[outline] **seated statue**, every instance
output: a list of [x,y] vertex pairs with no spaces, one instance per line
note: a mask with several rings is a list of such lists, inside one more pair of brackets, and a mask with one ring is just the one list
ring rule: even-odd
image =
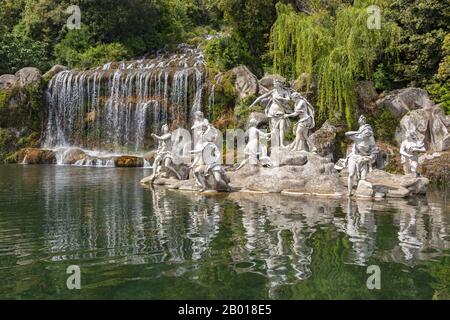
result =
[[265,166],[270,166],[271,164],[270,159],[267,154],[267,149],[264,144],[261,143],[261,138],[269,139],[271,135],[270,133],[265,133],[257,128],[257,120],[253,118],[249,120],[249,127],[248,132],[249,140],[245,148],[244,152],[246,156],[245,160],[238,166],[237,170],[241,169],[245,165],[248,163],[254,165],[261,164]]
[[157,134],[152,133],[152,137],[158,140],[158,146],[157,153],[155,159],[153,163],[153,173],[151,177],[151,184],[158,177],[160,173],[162,168],[166,168],[175,174],[177,178],[181,180],[181,175],[172,167],[173,159],[172,146],[171,141],[172,135],[169,131],[169,126],[166,124],[161,127],[162,134],[161,136],[155,135]]
[[200,191],[204,191],[212,188],[208,183],[207,179],[212,173],[215,183],[215,190],[221,189],[220,186],[224,186],[227,191],[231,191],[231,187],[229,185],[230,181],[220,163],[221,152],[214,142],[217,140],[217,130],[211,125],[209,125],[208,129],[203,133],[201,138],[203,142],[201,146],[197,146],[192,152],[194,155],[194,160],[190,167],[194,172],[194,176],[197,184],[201,187]]
[[308,101],[297,92],[294,92],[291,96],[295,103],[294,113],[287,114],[283,117],[287,118],[292,117],[299,117],[299,120],[294,127],[295,141],[287,147],[293,151],[306,151],[315,152],[316,149],[312,143],[309,138],[309,131],[315,127],[314,109]]
[[406,140],[402,142],[400,149],[401,161],[403,165],[404,173],[406,175],[411,173],[415,177],[419,177],[418,170],[418,154],[422,152],[426,152],[426,150],[423,142],[418,139],[416,133],[413,131],[407,131],[405,136]]
[[349,172],[348,179],[348,195],[352,195],[353,179],[356,175],[358,181],[361,180],[365,180],[368,172],[372,170],[372,166],[375,162],[377,158],[379,150],[378,149],[375,142],[373,129],[370,125],[366,123],[366,118],[362,115],[359,119],[358,124],[359,122],[360,127],[358,131],[354,131],[346,132],[345,135],[354,141],[351,152],[346,159],[341,160],[336,164],[335,168],[339,170],[348,167]]

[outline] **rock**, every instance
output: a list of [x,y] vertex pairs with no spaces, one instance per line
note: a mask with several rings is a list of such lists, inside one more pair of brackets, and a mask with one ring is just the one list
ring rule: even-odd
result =
[[376,105],[380,108],[384,107],[388,109],[394,117],[402,117],[409,112],[413,110],[424,108],[428,107],[433,105],[433,104],[425,90],[418,88],[407,88],[393,91],[376,101]]
[[[362,180],[360,180],[357,187],[356,196],[359,197],[373,197],[375,193],[375,191],[372,184],[370,182]],[[380,194],[379,191],[378,194]]]
[[337,128],[331,124],[328,119],[322,126],[322,127],[313,133],[310,137],[311,141],[316,148],[317,152],[320,156],[325,157],[331,161],[333,160],[333,155],[335,151],[336,140],[337,134]]
[[415,110],[404,116],[400,122],[400,133],[397,138],[399,145],[404,139],[405,135],[408,130],[412,130],[417,132],[419,137],[425,144],[427,151],[432,152],[442,152],[450,149],[450,119],[444,115],[443,110],[437,105],[429,106],[421,109]]
[[22,87],[27,86],[34,83],[39,82],[42,80],[42,76],[40,71],[36,68],[32,67],[27,67],[17,71],[15,75],[19,80],[19,85]]
[[[252,119],[256,119],[257,123],[257,127],[266,126],[270,125],[269,124],[269,119],[264,113],[260,112],[252,112],[249,116],[248,120]],[[247,124],[248,126],[248,123]]]
[[284,82],[287,80],[283,77],[278,75],[265,75],[264,77],[259,80],[259,85],[261,94],[262,93],[264,93],[273,89],[273,83],[275,79],[278,79]]
[[436,183],[448,183],[450,180],[450,152],[439,153],[439,156],[434,155],[433,157],[424,158],[419,168],[419,172],[424,176]]
[[238,100],[241,100],[251,96],[258,95],[258,79],[247,67],[242,65],[235,68],[230,71],[235,79],[234,83],[234,87],[237,95]]
[[273,166],[302,166],[306,164],[308,160],[308,153],[303,151],[292,151],[276,148],[272,148],[270,159]]
[[54,151],[47,149],[28,148],[26,149],[22,149],[18,152],[17,157],[17,162],[27,164],[56,164],[56,156]]
[[346,192],[337,172],[334,168],[334,164],[315,154],[303,152],[306,157],[306,164],[301,166],[295,165],[274,166],[269,168],[248,165],[237,171],[228,173],[231,183],[234,188],[255,192],[265,192],[276,193],[287,192],[291,194],[337,195],[342,195]]
[[8,74],[5,74],[0,76],[0,90],[7,90],[13,88],[19,82],[19,78],[17,76]]
[[[295,80],[290,82],[291,88],[296,91],[305,94],[310,91],[313,91],[317,89],[317,82],[315,78],[311,79],[311,75],[308,73],[302,73],[299,78]],[[307,85],[309,81],[310,82],[310,86],[308,89]]]
[[372,82],[370,81],[360,81],[356,83],[355,89],[357,105],[359,110],[363,111],[363,113],[373,111],[377,106],[377,101],[378,95]]
[[368,174],[366,181],[360,181],[355,194],[360,197],[372,197],[376,195],[378,197],[399,198],[403,198],[414,195],[426,194],[429,183],[429,179],[420,177],[416,178],[411,175],[398,175],[392,174],[379,170],[374,170]]
[[49,80],[59,73],[63,71],[67,71],[68,69],[68,68],[62,65],[54,65],[50,70],[46,72],[43,76],[44,79],[48,79]]
[[114,163],[116,167],[122,167],[126,168],[135,167],[143,167],[144,165],[144,160],[142,157],[130,156],[121,156],[114,159]]
[[97,112],[94,110],[85,114],[84,121],[87,123],[92,123],[96,121],[97,117]]
[[75,164],[77,161],[82,160],[86,158],[86,154],[85,153],[82,149],[78,148],[70,148],[66,150],[63,155],[63,164]]

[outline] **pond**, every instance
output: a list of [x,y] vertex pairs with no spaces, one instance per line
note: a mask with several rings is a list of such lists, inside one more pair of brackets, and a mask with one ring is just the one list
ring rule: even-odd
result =
[[[427,196],[408,199],[373,200],[304,198],[277,195],[238,193],[210,196],[161,188],[145,189],[138,182],[152,172],[145,169],[95,168],[63,166],[1,165],[0,170],[0,298],[7,299],[348,299],[450,299],[450,192],[446,190],[431,190]],[[72,265],[79,265],[81,273],[81,290],[67,289],[67,268]],[[379,266],[382,288],[370,290],[367,286],[368,266]]]

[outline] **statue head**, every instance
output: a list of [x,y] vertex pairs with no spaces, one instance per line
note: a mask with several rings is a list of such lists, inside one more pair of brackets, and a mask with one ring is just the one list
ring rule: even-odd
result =
[[252,117],[249,121],[249,127],[256,127],[258,123],[257,119],[253,118]]
[[358,121],[359,125],[362,126],[366,124],[367,122],[366,117],[363,115],[361,115]]
[[283,86],[284,84],[282,80],[278,78],[275,78],[273,82],[274,88],[278,90],[279,89],[283,89]]
[[169,132],[169,128],[167,124],[164,124],[161,128],[163,134],[165,134]]
[[200,111],[196,111],[194,114],[195,121],[196,120],[202,120],[204,119],[204,115],[203,112]]

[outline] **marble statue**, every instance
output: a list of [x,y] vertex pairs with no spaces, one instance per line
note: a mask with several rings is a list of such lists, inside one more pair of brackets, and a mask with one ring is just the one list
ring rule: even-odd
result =
[[260,102],[266,102],[267,106],[265,112],[266,116],[270,119],[270,128],[274,135],[272,141],[272,147],[278,146],[285,147],[284,140],[285,132],[290,128],[290,122],[285,116],[289,107],[288,105],[290,101],[290,92],[283,86],[283,82],[278,79],[274,79],[274,89],[262,95],[255,100],[249,108],[251,108]]
[[155,135],[157,134],[152,133],[152,137],[158,141],[158,146],[157,153],[155,159],[153,163],[153,173],[151,177],[151,182],[153,183],[155,179],[159,176],[162,168],[166,168],[175,174],[177,178],[181,180],[180,174],[174,169],[172,165],[174,156],[172,152],[172,146],[171,141],[172,135],[169,131],[169,126],[166,124],[161,127],[162,134],[161,136]]
[[360,127],[358,131],[354,131],[346,132],[345,135],[355,142],[353,143],[351,152],[344,161],[343,167],[348,167],[349,172],[348,177],[348,195],[352,195],[353,180],[356,175],[357,181],[366,180],[367,173],[372,169],[372,165],[376,161],[378,153],[378,149],[375,142],[373,129],[370,125],[366,123],[366,119],[363,114],[359,119],[358,124],[359,122]]
[[204,191],[211,188],[209,185],[207,179],[211,174],[215,183],[215,190],[220,190],[223,185],[227,191],[231,191],[231,187],[229,185],[230,181],[220,163],[221,154],[219,149],[215,143],[218,134],[217,129],[210,125],[209,124],[206,131],[202,133],[201,137],[202,145],[197,144],[195,148],[192,152],[194,155],[194,160],[190,167],[193,171],[196,182],[201,188],[200,191]]
[[257,128],[258,121],[253,117],[249,122],[248,135],[249,139],[244,151],[246,157],[244,161],[238,166],[237,170],[241,169],[246,164],[256,165],[260,164],[264,166],[270,166],[271,164],[270,159],[267,154],[267,149],[265,145],[261,141],[262,138],[266,139],[270,139],[272,133],[265,133]]
[[[203,112],[197,110],[194,114],[194,123],[191,129],[193,132],[194,150],[198,150],[202,148],[203,144],[203,136],[210,126],[211,126],[209,122],[204,116]],[[201,155],[197,153],[196,152],[195,157],[199,157]],[[194,157],[194,161],[196,160]]]
[[426,150],[423,142],[419,140],[415,132],[413,131],[407,131],[405,135],[405,141],[403,141],[400,148],[401,160],[403,167],[405,175],[412,173],[415,177],[419,177],[418,170],[418,154],[421,153],[426,152]]
[[298,92],[294,92],[291,97],[295,102],[294,112],[289,114],[284,115],[285,118],[295,117],[299,117],[299,120],[294,127],[295,140],[288,148],[293,151],[306,151],[315,152],[316,149],[312,143],[309,138],[309,131],[315,127],[315,113],[313,108],[309,102],[302,96]]

